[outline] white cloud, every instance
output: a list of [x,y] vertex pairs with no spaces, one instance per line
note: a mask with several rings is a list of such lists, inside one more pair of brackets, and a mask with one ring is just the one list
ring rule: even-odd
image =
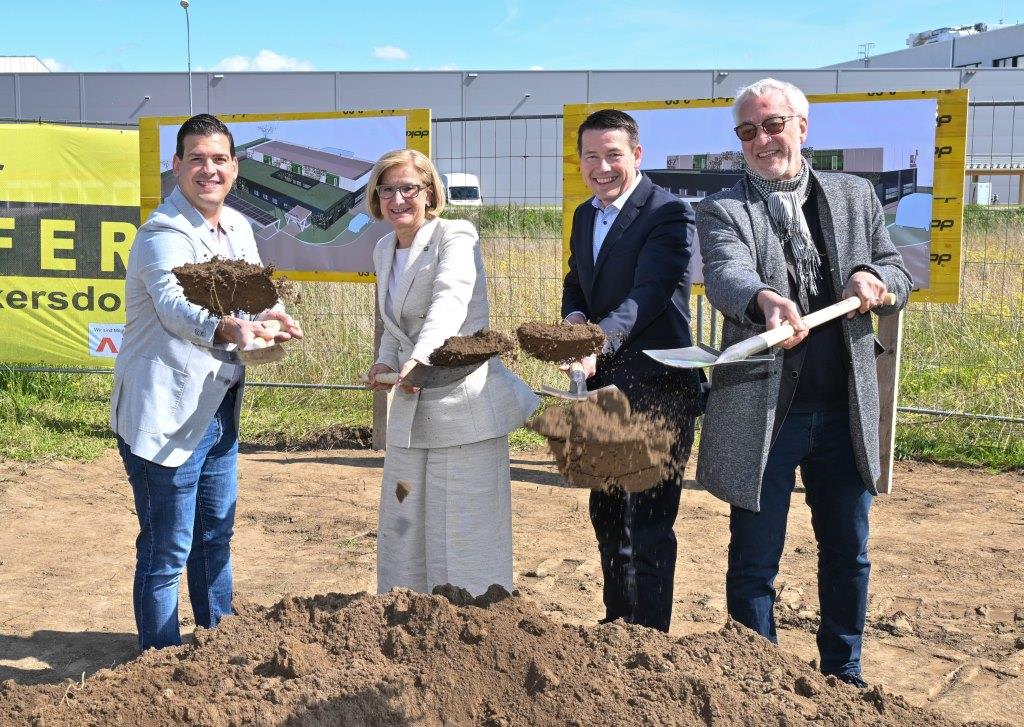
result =
[[47,57],[49,58],[42,58],[41,61],[51,72],[58,72],[70,70],[66,65],[53,58]]
[[250,57],[239,55],[230,56],[223,59],[213,66],[211,70],[232,72],[249,71],[310,71],[315,69],[311,62],[292,57],[284,56],[267,49],[263,49],[254,57]]
[[383,46],[375,46],[373,53],[375,58],[387,60],[406,60],[410,55],[403,49],[399,47],[390,45]]
[[531,65],[528,70],[533,71],[543,71],[544,69],[542,66],[538,65]]

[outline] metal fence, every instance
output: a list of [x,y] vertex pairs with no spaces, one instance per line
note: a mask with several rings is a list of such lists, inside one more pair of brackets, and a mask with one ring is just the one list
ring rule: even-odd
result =
[[[998,204],[987,207],[970,206],[965,214],[962,299],[958,305],[912,303],[905,316],[900,399],[901,412],[939,417],[959,416],[999,420],[1014,425],[1024,422],[1024,208],[1019,207],[1024,163],[1024,102],[992,102],[971,104],[965,194],[969,200],[978,182],[989,183]],[[432,122],[434,158],[441,172],[474,173],[480,181],[484,206],[451,208],[451,213],[472,219],[479,227],[488,278],[493,328],[510,332],[527,320],[558,318],[562,279],[561,248],[562,117],[545,115],[529,117],[438,118]],[[253,383],[271,386],[316,386],[352,388],[356,376],[370,364],[373,354],[374,304],[372,285],[304,283],[299,310],[308,335],[305,342],[296,345],[289,364],[254,371]],[[704,342],[715,343],[721,321],[700,298],[694,300],[695,328]],[[511,365],[535,388],[558,375],[550,367],[520,358]]]

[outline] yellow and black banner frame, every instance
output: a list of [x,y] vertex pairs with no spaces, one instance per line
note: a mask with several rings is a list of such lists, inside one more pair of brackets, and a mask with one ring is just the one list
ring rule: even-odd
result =
[[[375,241],[389,230],[372,221],[361,209],[364,191],[355,186],[339,189],[335,195],[325,194],[328,185],[345,187],[342,173],[317,172],[317,178],[309,178],[311,161],[289,160],[268,149],[266,160],[280,168],[274,171],[256,168],[251,180],[246,178],[242,169],[234,191],[242,200],[240,206],[250,211],[258,247],[265,263],[274,263],[278,274],[293,280],[345,282],[375,282],[370,255]],[[236,125],[251,124],[263,131],[264,141],[273,141],[291,122],[338,121],[338,128],[344,128],[345,120],[404,119],[404,148],[414,149],[431,156],[431,114],[429,109],[367,110],[295,113],[226,114],[218,116],[238,138]],[[161,138],[166,146],[167,126],[175,132],[188,116],[144,117],[139,119],[139,141],[141,206],[140,215],[143,222],[160,203],[169,185],[168,153],[161,150]],[[236,149],[242,165],[252,160],[247,148],[236,139]],[[362,167],[357,173],[364,185],[367,174],[365,165],[377,159],[361,159]],[[278,199],[274,190],[287,190],[290,183],[296,194]],[[340,157],[352,155],[333,147],[330,152]],[[394,142],[374,154],[402,146]],[[323,210],[316,206],[334,205],[333,209]],[[332,146],[344,142],[332,139]],[[315,154],[323,150],[310,149]]]
[[0,361],[11,364],[111,367],[120,345],[125,316],[124,297],[126,265],[138,225],[138,131],[38,123],[0,124],[0,290]]
[[[925,220],[930,241],[926,263],[928,283],[912,293],[911,300],[950,303],[958,302],[960,288],[964,177],[968,115],[968,93],[967,89],[808,95],[812,108],[811,127],[814,123],[814,105],[832,103],[902,101],[935,99],[934,151],[925,148],[921,153],[933,152],[933,181],[930,219]],[[590,198],[591,193],[581,176],[576,136],[578,127],[590,113],[603,108],[616,108],[630,113],[638,111],[730,108],[732,98],[715,99],[673,99],[637,102],[578,104],[565,105],[563,115],[563,271],[568,269],[570,231],[575,208]],[[640,142],[644,145],[644,125],[640,122]],[[695,290],[700,291],[703,286],[695,285]]]

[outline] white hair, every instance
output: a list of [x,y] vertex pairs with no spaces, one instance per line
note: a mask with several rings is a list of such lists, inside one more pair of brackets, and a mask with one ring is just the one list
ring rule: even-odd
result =
[[735,123],[739,124],[741,120],[739,116],[741,106],[751,97],[759,97],[776,92],[782,95],[793,113],[807,120],[809,111],[809,103],[803,92],[793,84],[771,78],[764,78],[742,88],[737,92],[732,107],[732,114]]

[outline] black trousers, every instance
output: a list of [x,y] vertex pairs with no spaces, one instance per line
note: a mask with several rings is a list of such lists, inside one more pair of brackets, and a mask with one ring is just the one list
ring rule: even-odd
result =
[[696,371],[669,369],[655,364],[640,352],[628,351],[610,365],[599,357],[597,375],[588,381],[588,389],[614,383],[625,393],[634,412],[647,412],[662,418],[678,434],[671,453],[677,472],[657,486],[641,493],[627,493],[617,487],[608,491],[592,491],[590,498],[590,517],[596,535],[604,579],[603,596],[606,611],[604,621],[622,620],[668,632],[671,619],[677,544],[673,528],[680,501],[682,473],[693,445],[695,419],[703,410],[701,379]]
[[682,490],[679,479],[664,482],[656,487],[640,493],[627,493],[619,489],[592,492],[590,498],[590,515],[597,539],[604,579],[603,596],[606,612],[604,622],[619,619],[668,632],[670,624],[673,600],[673,586],[677,549],[677,543],[673,529]]

